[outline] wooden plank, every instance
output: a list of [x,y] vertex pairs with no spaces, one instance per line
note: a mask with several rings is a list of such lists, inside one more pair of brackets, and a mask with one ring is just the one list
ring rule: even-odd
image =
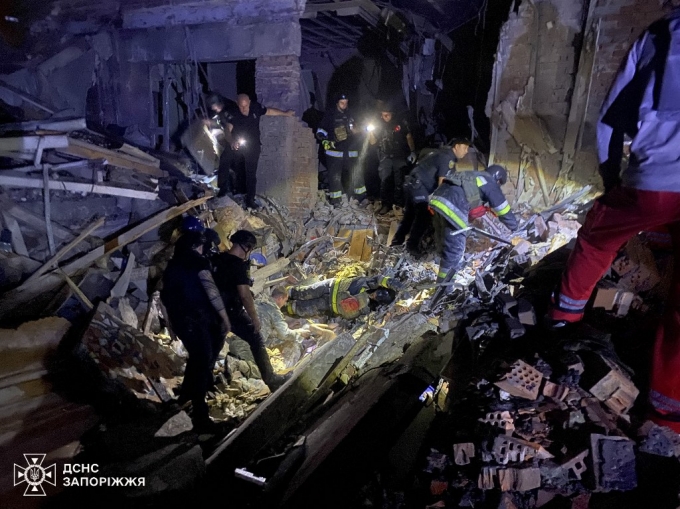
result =
[[[56,190],[91,193],[141,199],[150,200],[156,200],[158,196],[156,192],[142,191],[131,189],[91,183],[75,182],[71,182],[56,180],[48,180],[47,184],[50,190]],[[10,175],[4,173],[0,175],[0,186],[23,188],[44,188],[45,185],[42,179],[37,179],[20,175]]]
[[398,229],[399,223],[398,221],[392,221],[390,225],[390,227],[387,239],[387,246],[390,246],[393,239]]
[[139,158],[118,150],[114,151],[80,140],[68,138],[68,147],[59,150],[60,152],[88,159],[98,159],[105,158],[109,164],[132,170],[134,170],[157,177],[162,177],[166,173],[159,169],[160,161],[156,159],[159,163],[152,162],[148,159]]
[[349,257],[357,260],[361,260],[363,255],[365,245],[367,240],[366,237],[372,233],[372,231],[368,229],[363,229],[361,230],[353,230],[350,242],[350,246],[348,254]]
[[64,148],[69,146],[69,138],[65,135],[49,135],[47,136],[34,136],[8,137],[0,138],[0,151],[16,151],[20,152],[27,151],[36,151],[42,139],[42,149],[49,149]]
[[4,82],[0,80],[0,87],[9,91],[13,93],[25,101],[52,115],[55,113],[55,110],[50,107],[28,93],[22,90]]
[[256,270],[252,272],[253,283],[252,292],[256,295],[263,291],[267,278],[281,271],[290,264],[289,258],[281,258],[276,261]]
[[[56,245],[52,228],[51,215],[50,190],[49,179],[49,165],[45,164],[42,169],[43,177],[42,185],[43,185],[44,212],[47,237],[50,255],[54,256],[56,253]],[[36,166],[38,163],[38,159],[42,157],[41,149],[39,144],[39,148],[36,153]]]
[[0,125],[0,132],[8,132],[12,131],[27,132],[39,130],[66,132],[77,130],[83,130],[87,128],[85,118],[73,118],[75,119],[33,121],[4,124]]
[[26,280],[22,285],[29,285],[43,274],[54,267],[63,257],[88,236],[91,234],[104,224],[105,218],[102,217],[89,225],[73,240],[63,247],[51,258]]
[[284,435],[288,428],[296,423],[302,414],[305,402],[335,364],[347,354],[354,342],[352,336],[346,332],[313,352],[294,372],[293,377],[254,411],[239,428],[224,441],[206,461],[207,465],[213,467],[215,472],[223,470],[225,464],[239,466],[244,465],[266,446],[274,442]]
[[71,289],[81,302],[90,310],[94,309],[93,304],[88,298],[72,280],[70,277],[60,270],[59,272],[66,282]]
[[4,222],[7,228],[11,232],[12,236],[12,246],[16,254],[27,257],[29,256],[23,237],[21,230],[17,221],[12,216],[5,212],[2,213]]
[[63,269],[66,274],[71,274],[79,270],[87,267],[99,258],[116,250],[136,240],[143,235],[148,232],[170,220],[182,214],[191,208],[202,204],[209,200],[212,196],[206,196],[201,198],[179,205],[170,208],[160,212],[129,230],[121,234],[64,267]]

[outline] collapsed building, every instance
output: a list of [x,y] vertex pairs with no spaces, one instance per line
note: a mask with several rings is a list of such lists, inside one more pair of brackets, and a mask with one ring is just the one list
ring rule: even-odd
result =
[[[3,13],[4,61],[0,66],[0,213],[0,325],[1,497],[11,507],[98,505],[180,506],[199,502],[241,507],[678,507],[678,435],[643,419],[653,332],[670,285],[674,259],[665,235],[644,231],[625,246],[595,292],[588,321],[565,338],[539,326],[586,211],[601,191],[595,143],[597,112],[629,44],[665,10],[658,0],[601,0],[486,3],[470,1],[274,0],[87,2],[25,2]],[[471,235],[463,269],[443,286],[435,284],[438,260],[432,253],[419,258],[389,247],[400,218],[348,203],[333,208],[319,184],[319,161],[312,120],[340,89],[351,89],[351,99],[369,110],[376,98],[397,95],[413,120],[419,148],[464,126],[474,145],[462,165],[473,170],[495,162],[509,169],[504,192],[521,222],[513,235],[490,212],[475,224],[493,236]],[[390,276],[404,284],[393,303],[353,320],[324,316],[286,319],[292,328],[306,328],[310,337],[297,348],[283,342],[268,349],[275,371],[293,376],[273,394],[264,383],[254,360],[232,334],[216,365],[230,368],[233,380],[218,379],[208,398],[211,418],[224,424],[223,432],[206,436],[193,432],[189,414],[174,404],[188,354],[168,324],[158,287],[185,215],[196,217],[219,233],[222,249],[239,228],[254,232],[259,242],[251,292],[264,299],[275,286],[337,277]],[[209,89],[231,98],[242,91],[294,116],[262,117],[257,210],[243,210],[237,197],[217,197],[214,182],[220,161],[214,140],[204,128],[204,95]],[[446,68],[460,69],[462,61],[485,94],[456,98],[455,108],[443,104],[459,86]],[[33,462],[41,466],[44,483],[16,477]],[[461,107],[454,121],[437,115]],[[371,154],[363,162],[368,177]]]

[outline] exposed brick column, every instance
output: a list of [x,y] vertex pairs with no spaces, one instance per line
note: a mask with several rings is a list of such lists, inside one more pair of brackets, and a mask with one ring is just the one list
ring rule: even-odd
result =
[[260,123],[263,145],[258,167],[258,178],[257,193],[275,198],[280,203],[288,207],[295,217],[303,217],[316,204],[318,185],[318,169],[317,146],[312,130],[295,117],[265,116]]
[[298,55],[261,57],[256,60],[256,91],[259,102],[268,107],[296,111],[296,117],[264,116],[261,121],[262,151],[258,168],[258,193],[272,197],[290,209],[293,215],[300,217],[313,207],[316,201],[318,185],[318,170],[317,147],[312,131],[299,120],[300,113],[300,65]]
[[300,66],[299,57],[295,55],[271,56],[261,57],[256,60],[256,91],[259,102],[266,106],[271,106],[284,110],[293,110],[301,116],[300,105]]

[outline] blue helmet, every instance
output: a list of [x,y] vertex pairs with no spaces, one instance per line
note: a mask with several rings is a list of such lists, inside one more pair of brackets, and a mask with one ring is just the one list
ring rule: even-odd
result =
[[196,231],[200,232],[205,229],[203,225],[199,219],[193,216],[188,216],[183,218],[182,222],[182,226],[181,228],[183,232]]
[[507,172],[505,168],[499,165],[490,165],[486,170],[494,179],[500,185],[504,185],[507,181],[508,175],[507,177]]

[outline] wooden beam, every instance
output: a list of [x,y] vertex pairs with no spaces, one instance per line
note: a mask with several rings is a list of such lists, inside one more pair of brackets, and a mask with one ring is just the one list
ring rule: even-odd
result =
[[22,188],[37,188],[44,189],[46,185],[52,190],[56,190],[91,193],[141,199],[150,200],[156,200],[158,196],[156,192],[142,191],[99,184],[78,182],[71,182],[56,180],[47,180],[45,184],[42,179],[37,179],[20,175],[8,175],[7,172],[0,174],[0,186]]
[[0,125],[0,132],[8,132],[12,131],[27,132],[39,130],[66,132],[77,130],[84,130],[87,126],[84,118],[74,118],[76,119],[60,120],[54,120],[34,121],[14,123],[4,124]]
[[[43,181],[42,183],[43,187],[44,209],[45,220],[49,251],[52,256],[56,255],[56,245],[52,228],[51,215],[50,190],[49,171],[49,165],[45,164],[42,169],[43,175]],[[38,159],[42,157],[42,150],[40,146],[36,152],[36,165],[39,164]],[[37,179],[29,179],[33,180],[37,181]]]
[[[88,159],[106,159],[109,164],[159,177],[165,176],[165,172],[159,169],[160,162],[157,158],[150,159],[151,155],[144,159],[121,150],[111,150],[80,140],[72,138],[68,138],[68,144],[65,148],[61,148],[59,152]],[[133,148],[128,146],[128,151]]]
[[42,148],[47,149],[64,148],[69,146],[69,138],[65,135],[49,135],[47,136],[32,136],[10,137],[0,138],[0,151],[6,152],[19,151],[17,152],[28,151],[33,151],[37,150],[42,139]]
[[13,93],[25,101],[35,106],[51,115],[55,113],[55,110],[48,106],[38,99],[27,93],[17,88],[2,81],[0,81],[0,87]]
[[108,254],[136,240],[143,235],[170,220],[182,214],[193,207],[200,205],[209,200],[213,196],[207,196],[179,205],[170,208],[160,212],[129,230],[121,234],[76,260],[65,266],[63,269],[65,273],[70,274],[87,267],[99,258]]
[[63,257],[88,236],[91,234],[104,224],[105,218],[102,217],[89,225],[73,240],[63,247],[51,258],[26,280],[22,285],[28,285],[30,284],[56,265]]
[[90,310],[94,309],[93,304],[88,298],[72,280],[67,274],[60,270],[59,273],[64,279],[68,285],[74,293],[87,309]]

